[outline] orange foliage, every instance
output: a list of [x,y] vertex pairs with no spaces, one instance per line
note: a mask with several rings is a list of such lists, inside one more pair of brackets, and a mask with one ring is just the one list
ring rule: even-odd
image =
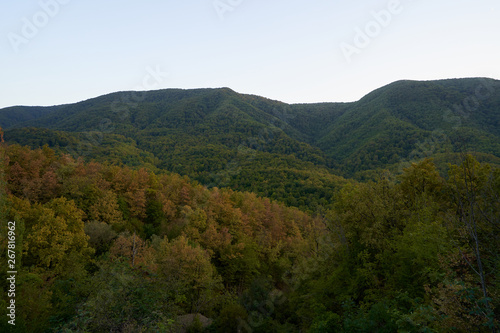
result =
[[135,235],[121,235],[115,240],[109,252],[110,256],[113,260],[118,260],[126,258],[133,267],[144,267],[151,271],[156,271],[155,256],[155,250],[146,242],[138,236],[134,234]]

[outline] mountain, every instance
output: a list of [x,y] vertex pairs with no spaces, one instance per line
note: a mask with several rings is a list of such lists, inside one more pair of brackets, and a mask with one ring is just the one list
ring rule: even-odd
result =
[[460,148],[490,154],[496,157],[500,157],[500,81],[484,79],[464,79],[423,82],[407,81],[399,81],[374,91],[350,106],[348,111],[344,113],[335,121],[331,123],[323,135],[316,140],[315,145],[322,149],[326,155],[344,166],[345,170],[353,172],[396,164],[413,153],[417,155],[434,155],[447,152],[453,152]]
[[344,177],[370,178],[377,170],[388,169],[395,171],[405,162],[431,156],[442,165],[463,150],[475,152],[480,160],[500,165],[500,81],[483,78],[470,78],[433,81],[398,81],[371,92],[359,101],[351,103],[287,104],[257,96],[240,94],[228,88],[183,90],[173,89],[144,92],[119,92],[72,104],[50,107],[13,107],[0,110],[0,126],[6,129],[5,141],[36,147],[46,144],[74,156],[136,166],[145,165],[152,170],[162,169],[188,176],[205,185],[253,191],[260,195],[278,199],[290,205],[312,210],[331,201],[336,188],[345,182]]
[[[176,89],[146,92],[139,96],[131,92],[119,92],[78,103],[40,111],[44,116],[17,121],[10,109],[0,110],[0,115],[9,121],[1,124],[6,130],[6,141],[33,146],[47,144],[73,155],[105,161],[120,162],[131,165],[149,165],[152,170],[163,169],[189,176],[205,185],[254,191],[261,195],[281,200],[288,204],[305,208],[326,204],[332,197],[332,189],[345,180],[331,172],[320,149],[298,139],[302,133],[288,124],[283,116],[291,112],[289,105],[251,96],[241,95],[227,88],[215,89],[182,90]],[[260,108],[257,103],[264,103]]]
[[0,322],[0,332],[9,332],[14,322],[17,332],[159,332],[448,332],[497,332],[500,315],[499,251],[500,181],[499,120],[499,81],[481,78],[422,82],[399,81],[376,90],[355,103],[287,104],[257,96],[240,94],[228,88],[115,93],[73,104],[48,107],[14,107],[0,110],[0,131],[7,143],[0,143],[0,220],[8,221],[4,239],[0,237],[0,263],[19,273],[0,271],[0,279],[7,292],[0,302],[10,320]]

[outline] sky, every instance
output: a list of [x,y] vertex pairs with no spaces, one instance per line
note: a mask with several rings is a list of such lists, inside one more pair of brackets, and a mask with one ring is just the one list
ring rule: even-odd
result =
[[470,77],[487,77],[500,79],[500,1],[496,0],[330,0],[186,0],[182,1],[164,0],[26,0],[22,1],[1,1],[0,9],[0,108],[17,105],[56,105],[76,102],[118,91],[176,88],[207,88],[228,87],[240,93],[253,94],[289,103],[338,102],[356,101],[372,90],[401,79],[424,80]]

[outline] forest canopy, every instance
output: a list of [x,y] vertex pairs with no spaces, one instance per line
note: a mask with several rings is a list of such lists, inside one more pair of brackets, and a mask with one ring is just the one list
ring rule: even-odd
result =
[[[498,328],[500,290],[497,271],[499,263],[500,170],[478,161],[471,155],[464,155],[460,164],[450,165],[446,178],[440,174],[432,160],[425,159],[413,164],[394,177],[381,172],[376,180],[365,182],[348,181],[332,195],[332,203],[314,215],[252,193],[216,188],[208,189],[184,176],[98,162],[87,162],[57,153],[46,146],[39,149],[3,144],[0,149],[1,163],[1,221],[16,221],[18,282],[16,332],[95,332],[120,331],[177,332],[183,327],[191,332],[392,332],[441,332],[492,331]],[[2,223],[2,268],[7,266],[7,227]],[[4,269],[2,275],[3,290],[7,290],[7,277]],[[4,293],[0,306],[6,310],[7,298]],[[2,320],[1,332],[12,329]]]

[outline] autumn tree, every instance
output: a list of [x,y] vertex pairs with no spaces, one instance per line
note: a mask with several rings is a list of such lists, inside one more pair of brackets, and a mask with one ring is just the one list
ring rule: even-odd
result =
[[110,257],[113,260],[125,259],[133,267],[141,267],[150,271],[156,271],[155,256],[155,250],[145,241],[135,234],[122,234],[114,241],[109,251]]
[[51,272],[51,275],[58,275],[68,272],[68,267],[76,267],[88,260],[93,251],[88,245],[88,237],[84,231],[83,212],[76,207],[73,201],[62,198],[54,199],[43,205],[38,203],[32,204],[28,200],[10,197],[11,207],[11,215],[17,221],[23,221],[26,227],[26,235],[23,254],[25,265]]
[[157,245],[158,257],[157,255],[158,272],[162,280],[170,289],[175,285],[175,298],[179,303],[184,305],[187,312],[197,312],[208,309],[207,306],[212,305],[220,291],[222,286],[220,278],[211,262],[208,253],[200,247],[190,244],[187,238],[181,236],[170,242],[166,239],[159,241]]
[[90,205],[88,215],[88,219],[103,222],[112,226],[116,226],[118,230],[124,224],[123,215],[119,209],[118,199],[116,193],[109,190],[103,190],[100,194],[96,201]]

